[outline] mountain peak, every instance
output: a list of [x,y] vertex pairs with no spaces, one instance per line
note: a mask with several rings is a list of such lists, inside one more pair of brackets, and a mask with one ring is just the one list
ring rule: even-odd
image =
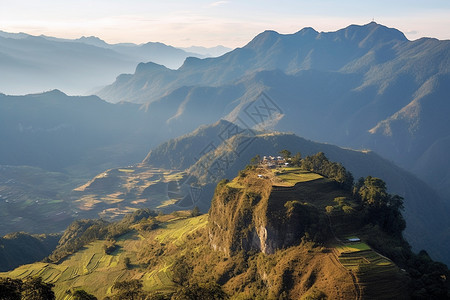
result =
[[49,96],[53,97],[68,96],[65,93],[57,89],[53,89],[45,92],[36,94],[32,94],[32,95],[39,96]]
[[191,67],[195,67],[199,65],[201,63],[202,59],[195,57],[189,56],[188,58],[187,56],[183,64],[180,68],[181,69],[189,68]]
[[135,73],[141,73],[153,71],[163,70],[168,69],[163,65],[162,65],[152,62],[148,62],[146,63],[140,63],[137,65]]
[[403,33],[396,29],[385,26],[373,21],[369,23],[364,25],[351,25],[343,29],[339,30],[335,32],[326,33],[326,35],[332,35],[338,38],[358,42],[360,47],[370,47],[374,45],[374,44],[383,43],[394,41],[407,41],[407,39]]
[[87,37],[86,36],[82,36],[82,37],[76,40],[75,41],[90,45],[100,47],[105,47],[109,45],[103,40],[95,36],[91,36]]
[[317,36],[315,35],[319,34],[314,28],[310,27],[306,27],[295,33],[295,35],[308,36]]
[[277,32],[272,30],[267,30],[259,34],[248,43],[245,47],[248,48],[256,48],[256,49],[260,48],[264,48],[275,43],[275,42],[280,36],[281,35]]

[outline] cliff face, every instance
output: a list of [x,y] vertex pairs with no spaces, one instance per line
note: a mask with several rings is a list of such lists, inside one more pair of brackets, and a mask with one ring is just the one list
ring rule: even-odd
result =
[[[325,214],[319,212],[319,208],[310,204],[306,194],[299,193],[298,187],[280,187],[272,186],[270,180],[258,178],[256,173],[250,173],[244,177],[239,177],[231,182],[222,182],[218,185],[214,196],[209,214],[209,237],[213,249],[222,251],[230,255],[240,251],[247,251],[256,250],[270,255],[279,249],[299,244],[304,236],[317,242],[329,236],[329,226]],[[326,181],[325,185],[332,184]]]
[[[344,189],[336,182],[314,173],[297,171],[298,173],[280,170],[275,172],[269,169],[257,168],[248,168],[232,181],[223,180],[217,186],[209,213],[208,236],[211,247],[215,250],[225,253],[232,263],[238,257],[244,257],[249,269],[253,268],[262,282],[278,295],[284,292],[288,294],[290,299],[299,299],[308,294],[315,299],[321,299],[319,295],[327,295],[332,299],[408,299],[408,276],[389,259],[381,255],[363,242],[345,242],[348,236],[357,235],[369,241],[368,235],[361,229],[364,224],[363,212],[349,190]],[[230,279],[225,286],[231,285],[234,279]],[[255,258],[258,263],[251,265]],[[369,225],[366,230],[374,227]]]

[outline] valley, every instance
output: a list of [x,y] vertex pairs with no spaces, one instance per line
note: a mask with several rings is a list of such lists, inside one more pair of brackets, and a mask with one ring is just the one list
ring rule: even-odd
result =
[[[331,298],[388,299],[395,295],[402,300],[411,291],[407,291],[408,276],[390,259],[376,252],[370,244],[376,245],[382,251],[390,251],[388,246],[379,244],[373,239],[374,235],[382,235],[385,240],[395,244],[394,239],[374,228],[360,227],[362,221],[360,207],[349,198],[348,192],[338,187],[333,181],[298,168],[275,170],[263,168],[249,168],[241,175],[226,183],[219,183],[209,215],[192,216],[188,210],[150,218],[158,222],[156,229],[145,228],[146,219],[134,218],[127,232],[115,238],[115,250],[105,253],[107,240],[95,240],[58,263],[41,262],[23,266],[0,275],[22,279],[28,276],[41,276],[44,281],[55,284],[55,294],[58,299],[70,299],[70,294],[80,288],[99,298],[116,295],[120,290],[114,287],[117,282],[141,281],[143,287],[136,292],[155,297],[166,297],[180,292],[186,284],[183,280],[205,287],[210,280],[220,283],[225,293],[235,298],[243,297],[276,299],[281,293],[290,299],[308,296],[325,296]],[[238,212],[242,209],[249,209],[248,205],[252,206],[253,221],[248,219],[239,227],[224,227],[226,220],[221,217],[229,213],[230,220],[245,217]],[[261,243],[254,243],[260,233],[258,227],[252,229],[251,223],[263,221],[267,231],[265,239],[260,235]],[[297,216],[303,209],[310,210],[295,228],[290,226],[288,222],[298,222]],[[244,253],[234,246],[233,238],[244,248]],[[288,231],[281,230],[277,235],[271,231],[283,228],[287,224]],[[219,236],[216,228],[220,223],[223,233]],[[261,196],[260,200],[251,195],[253,190]],[[323,221],[327,228],[315,226]],[[271,191],[268,199],[265,191],[266,187]],[[183,264],[189,265],[188,271],[184,270]],[[253,242],[247,238],[254,233]],[[222,209],[222,201],[228,204]],[[251,249],[261,249],[254,253]],[[231,234],[235,230],[238,235]]]
[[22,231],[33,233],[53,233],[62,231],[71,223],[76,216],[76,212],[71,209],[72,204],[69,197],[70,191],[84,180],[73,178],[63,173],[47,171],[36,167],[22,166],[8,166],[0,165],[0,235],[4,235],[8,233]]
[[73,206],[85,215],[97,216],[109,221],[119,219],[126,214],[143,207],[164,211],[171,211],[175,209],[184,202],[192,202],[189,190],[183,190],[188,187],[189,179],[187,173],[182,171],[161,169],[140,165],[123,168],[111,169],[101,173],[85,184],[73,189],[71,194]]
[[[238,47],[176,47],[162,42],[124,43],[92,36],[60,38],[42,34],[0,32],[0,299],[127,300],[231,299],[235,300],[416,299],[450,299],[450,164],[450,101],[450,41],[431,38],[409,39],[410,33],[373,22],[325,32],[308,27],[295,31],[264,30]],[[203,5],[201,10],[217,12],[240,3],[232,1],[220,1]],[[172,10],[161,19],[184,20],[194,8],[186,7],[186,11]],[[180,34],[197,31],[181,21],[175,26]],[[123,18],[133,25],[139,9]],[[177,43],[190,43],[190,36],[177,37]],[[149,30],[157,27],[157,18],[144,26]],[[81,28],[113,22],[108,18]],[[120,4],[109,4],[104,16]],[[209,43],[214,43],[215,33],[211,26]],[[233,32],[236,41],[243,37]]]

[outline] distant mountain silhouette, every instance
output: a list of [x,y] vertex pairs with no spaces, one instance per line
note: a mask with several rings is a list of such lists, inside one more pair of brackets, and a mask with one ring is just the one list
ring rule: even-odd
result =
[[109,44],[96,37],[83,37],[74,40],[57,38],[46,36],[34,36],[24,33],[8,33],[0,31],[0,92],[8,94],[22,94],[38,92],[57,88],[71,94],[85,94],[91,90],[97,89],[113,81],[119,74],[133,71],[138,63],[151,61],[175,69],[181,66],[187,56],[204,57],[205,55],[186,51],[160,43],[149,43],[138,45],[129,43],[115,44]]
[[[283,35],[273,31],[266,31],[260,34],[242,48],[238,48],[218,58],[199,59],[187,58],[182,67],[171,76],[158,74],[158,78],[148,77],[147,81],[158,81],[159,85],[154,87],[146,85],[146,81],[140,81],[140,87],[146,90],[145,95],[127,98],[122,96],[121,91],[132,85],[137,78],[130,77],[128,81],[117,82],[98,93],[104,98],[110,101],[118,101],[123,100],[139,102],[146,102],[157,99],[163,93],[157,90],[162,89],[163,91],[172,90],[183,85],[218,85],[232,82],[247,74],[261,70],[273,70],[278,69],[288,73],[295,73],[301,70],[315,69],[319,70],[338,71],[345,67],[348,67],[369,53],[391,47],[395,44],[408,42],[403,34],[397,30],[373,23],[362,26],[353,25],[336,32],[326,33],[319,33],[310,28],[306,28],[296,33]],[[172,76],[176,76],[175,82]]]
[[112,167],[141,161],[152,144],[159,142],[166,138],[165,134],[160,134],[158,128],[152,125],[145,112],[139,109],[139,105],[131,104],[112,104],[104,101],[95,96],[83,97],[68,96],[57,90],[44,93],[22,96],[10,96],[0,95],[0,139],[3,145],[0,149],[0,165],[26,165],[42,167],[47,170],[69,171],[83,175],[91,175]]
[[206,47],[196,46],[186,47],[180,48],[185,51],[190,52],[196,53],[210,57],[217,57],[231,51],[233,49],[220,45],[219,46],[211,47]]
[[372,22],[362,26],[353,25],[335,32],[318,32],[311,28],[305,28],[293,34],[284,35],[273,31],[266,31],[258,35],[244,47],[236,49],[220,57],[203,59],[188,58],[179,70],[170,70],[150,64],[141,64],[133,75],[119,76],[116,82],[100,91],[98,95],[110,101],[120,101],[124,100],[146,104],[148,111],[175,128],[196,122],[197,126],[222,117],[232,120],[237,116],[243,116],[248,105],[255,101],[261,92],[265,92],[281,109],[284,116],[277,121],[275,129],[294,132],[311,139],[359,149],[371,149],[413,171],[450,200],[450,170],[440,161],[449,161],[450,105],[448,99],[450,80],[450,42],[427,38],[410,41],[400,31]]

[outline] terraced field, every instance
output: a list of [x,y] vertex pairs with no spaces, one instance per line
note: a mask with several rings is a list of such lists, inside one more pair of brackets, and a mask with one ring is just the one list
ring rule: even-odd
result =
[[293,186],[298,183],[311,181],[323,178],[321,175],[314,173],[302,170],[299,168],[283,168],[279,171],[275,171],[276,176],[284,182],[289,186]]
[[362,242],[355,242],[353,243],[345,243],[334,248],[334,250],[339,262],[355,277],[355,283],[359,289],[361,299],[392,299],[396,298],[403,299],[405,284],[406,280],[405,276],[392,261],[374,251],[366,244]]
[[74,189],[72,194],[75,199],[77,209],[86,214],[97,215],[107,220],[115,220],[126,214],[143,207],[154,209],[168,209],[179,201],[183,200],[187,193],[182,190],[183,182],[188,179],[186,173],[174,170],[167,170],[138,165],[125,168],[111,169],[101,173],[88,182]]
[[[250,173],[248,176],[254,177],[258,176],[258,179],[267,179],[271,181],[272,185],[280,187],[293,187],[296,183],[308,182],[324,178],[324,177],[318,174],[303,170],[299,168],[295,167],[291,167],[275,169],[270,169],[266,167],[258,167],[255,172]],[[243,187],[238,177],[231,180],[227,185],[234,188],[241,188]]]
[[[36,263],[22,266],[12,271],[5,273],[0,273],[0,277],[24,278],[28,276],[41,276],[44,281],[55,284],[54,291],[58,299],[71,299],[66,293],[67,289],[80,287],[102,299],[111,293],[111,286],[117,281],[133,279],[142,279],[145,291],[171,290],[175,286],[171,279],[171,267],[175,259],[174,254],[163,256],[157,265],[151,268],[140,262],[138,257],[140,250],[153,241],[158,241],[169,247],[182,247],[183,242],[187,235],[207,225],[207,214],[193,218],[178,217],[170,219],[159,229],[144,233],[133,231],[123,236],[117,241],[118,249],[110,255],[106,254],[103,249],[104,241],[95,241],[58,264],[44,263]],[[131,265],[125,266],[125,258],[130,258]]]

